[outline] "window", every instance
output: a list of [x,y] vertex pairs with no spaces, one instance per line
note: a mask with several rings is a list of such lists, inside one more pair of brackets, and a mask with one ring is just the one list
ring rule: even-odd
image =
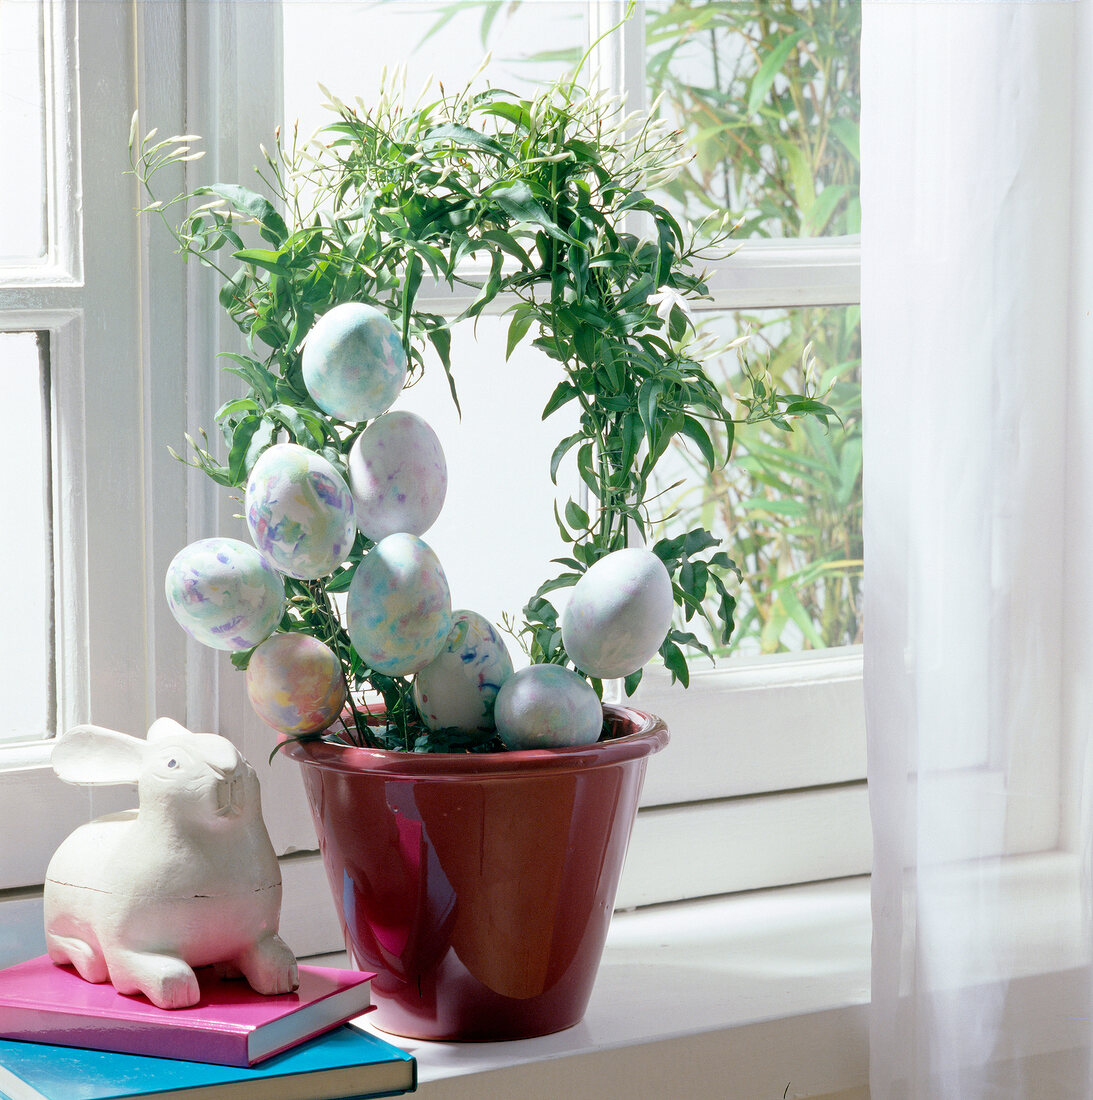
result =
[[[45,764],[49,743],[41,739],[59,726],[91,719],[129,729],[141,725],[147,708],[145,646],[147,641],[142,409],[134,269],[136,233],[127,205],[119,202],[119,161],[109,151],[124,147],[132,86],[126,81],[125,46],[113,24],[120,5],[77,6],[61,0],[5,6],[0,16],[3,82],[0,86],[0,126],[29,164],[29,184],[16,172],[5,173],[3,210],[0,309],[6,408],[14,431],[26,432],[18,465],[20,483],[9,497],[26,556],[21,569],[8,572],[11,597],[26,602],[18,640],[27,709],[0,744],[0,814],[8,835],[25,838],[0,860],[0,887],[40,882],[45,858],[66,831],[85,818],[89,802],[104,813],[117,799],[62,789]],[[80,70],[76,42],[92,60]]]
[[[390,37],[406,46],[407,83],[443,63],[453,83],[470,77],[492,47],[493,73],[528,85],[566,69],[623,15],[625,4],[282,3],[175,6],[65,0],[7,6],[0,13],[7,51],[14,40],[22,52],[26,84],[38,90],[13,116],[7,53],[0,65],[0,118],[17,117],[29,160],[39,154],[39,235],[0,237],[0,330],[48,351],[55,687],[47,730],[87,720],[139,733],[159,713],[186,718],[194,727],[235,731],[251,760],[263,761],[269,732],[250,711],[241,679],[217,655],[184,641],[162,602],[162,576],[173,554],[186,542],[215,532],[232,533],[236,508],[212,485],[187,475],[166,449],[212,424],[226,384],[213,366],[234,335],[221,325],[213,281],[199,267],[182,265],[154,221],[136,222],[133,182],[124,175],[130,118],[139,102],[143,128],[205,135],[206,159],[191,166],[192,180],[247,180],[258,147],[284,119],[318,123],[319,81],[340,97],[367,96],[380,85],[380,65],[362,57],[361,41]],[[688,694],[650,673],[636,701],[663,713],[674,731],[673,745],[650,768],[621,903],[628,904],[858,872],[868,869],[859,651],[852,647],[744,659],[699,671]],[[499,325],[488,316],[455,350],[465,386],[463,437],[483,435],[483,452],[449,442],[454,487],[436,532],[444,562],[468,597],[488,611],[516,610],[540,578],[555,533],[544,529],[529,539],[510,518],[521,511],[521,496],[545,490],[554,422],[540,439],[525,438],[544,401],[532,359],[501,366]],[[716,321],[827,307],[845,317],[857,301],[857,243],[852,235],[750,240],[714,275],[710,314]],[[0,889],[39,883],[49,853],[86,816],[131,803],[131,793],[60,787],[45,763],[48,742],[21,740],[0,750],[0,825],[30,838],[0,861]],[[665,21],[705,5],[649,4],[592,50],[601,77],[639,107],[647,96],[646,75],[662,61]],[[278,759],[263,779],[267,823],[281,853],[306,851],[315,845],[295,768]],[[285,926],[300,951],[335,947],[323,939],[333,927],[302,905],[287,907]],[[681,837],[714,828],[724,861],[679,859]],[[311,883],[326,896],[317,859],[286,862],[286,883]],[[501,588],[479,551],[485,539],[502,546],[512,574]],[[413,396],[439,429],[450,409],[425,383]],[[480,393],[457,357],[495,359]],[[6,21],[14,9],[27,21],[17,40]],[[698,87],[702,77],[677,73],[679,84]],[[503,460],[519,439],[521,463]]]
[[0,725],[0,742],[46,736],[54,726],[56,688],[53,639],[52,465],[50,438],[50,395],[48,334],[31,332],[0,332],[0,369],[11,412],[0,462],[0,498],[7,502],[9,531],[18,532],[18,537],[10,537],[4,550],[3,574],[18,579],[18,617],[0,643],[0,684],[7,702]]
[[[663,92],[660,110],[687,129],[699,156],[663,198],[694,221],[732,200],[746,216],[738,253],[712,271],[713,300],[697,320],[727,336],[742,323],[758,329],[752,355],[799,364],[808,340],[821,373],[837,386],[849,427],[803,441],[791,493],[814,486],[807,507],[829,519],[828,528],[754,556],[751,581],[779,585],[777,607],[752,630],[745,620],[739,651],[752,656],[706,669],[698,657],[690,692],[669,687],[667,673],[648,671],[636,703],[664,714],[675,734],[671,748],[651,765],[620,904],[629,904],[863,871],[869,866],[860,654],[860,437],[856,433],[858,259],[856,189],[856,5],[796,4],[790,27],[762,20],[758,0],[722,5],[662,2],[640,5],[620,33],[593,49],[590,65],[637,109]],[[515,453],[506,435],[508,423],[537,424],[542,400],[533,350],[506,364],[491,318],[452,339],[465,423],[458,425],[439,371],[402,399],[437,427],[448,453],[454,492],[429,536],[464,602],[490,615],[518,613],[556,551],[551,525],[535,532],[507,520],[505,505],[549,491],[565,502],[568,484],[555,489],[546,479],[551,443],[565,433],[555,421],[540,441],[520,439]],[[625,13],[622,3],[383,3],[367,8],[368,32],[400,44],[384,53],[386,73],[361,64],[351,45],[318,51],[311,36],[349,44],[359,40],[365,10],[353,5],[285,2],[285,117],[299,118],[302,135],[328,120],[317,83],[347,103],[377,94],[381,80],[403,80],[412,93],[436,70],[447,88],[461,87],[492,49],[489,80],[511,87],[550,77],[566,69]],[[815,119],[791,104],[805,82],[808,96],[830,91],[823,109],[836,115],[823,132],[834,150],[812,173],[800,156],[801,142],[815,140]],[[726,837],[724,863],[680,860],[680,839],[698,829]],[[766,509],[750,513],[756,541],[781,517],[769,491]],[[518,454],[501,488],[478,471],[496,470],[496,454]],[[769,77],[757,119],[732,111]],[[791,553],[809,585],[785,583],[777,569]],[[736,853],[767,834],[763,857],[744,867]],[[734,153],[743,124],[759,155],[752,162]],[[735,491],[746,503],[771,476],[762,471]],[[755,437],[747,460],[757,465],[774,440]],[[761,62],[779,45],[790,78]],[[435,308],[457,314],[467,303],[444,293]],[[708,510],[710,485],[690,482],[704,497],[683,506]],[[666,486],[685,465],[685,454],[663,469]],[[760,656],[760,651],[805,647],[817,652]],[[736,357],[723,360],[728,385]]]

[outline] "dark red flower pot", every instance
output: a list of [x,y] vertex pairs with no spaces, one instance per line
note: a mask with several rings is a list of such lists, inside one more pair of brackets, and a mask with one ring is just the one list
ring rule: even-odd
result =
[[577,1024],[585,1012],[600,959],[649,756],[666,745],[669,733],[661,719],[624,706],[605,705],[609,733],[594,746],[481,754],[413,754],[342,746],[325,742],[299,742],[285,749],[301,766],[325,867],[354,964],[377,973],[372,985],[376,1026],[395,1035],[438,1040],[504,1040],[548,1034]]

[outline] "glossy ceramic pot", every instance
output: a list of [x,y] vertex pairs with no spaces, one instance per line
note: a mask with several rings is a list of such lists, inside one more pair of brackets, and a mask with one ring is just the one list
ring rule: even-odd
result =
[[577,1024],[585,1012],[599,963],[649,756],[665,746],[669,734],[662,720],[624,706],[605,705],[608,733],[592,746],[482,754],[411,754],[312,742],[296,743],[285,750],[300,764],[326,870],[354,965],[378,973],[372,984],[375,1026],[402,1037],[455,1040],[502,1040],[549,1034]]

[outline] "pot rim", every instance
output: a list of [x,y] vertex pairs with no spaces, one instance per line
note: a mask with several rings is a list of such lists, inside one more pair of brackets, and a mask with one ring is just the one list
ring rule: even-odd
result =
[[284,753],[301,765],[342,772],[375,772],[394,777],[444,779],[472,776],[478,778],[501,777],[516,774],[574,771],[620,763],[645,757],[663,749],[669,740],[668,728],[660,717],[625,705],[606,703],[603,707],[606,718],[630,723],[636,727],[633,732],[587,745],[487,753],[418,753],[340,745],[322,741],[297,741],[285,746]]

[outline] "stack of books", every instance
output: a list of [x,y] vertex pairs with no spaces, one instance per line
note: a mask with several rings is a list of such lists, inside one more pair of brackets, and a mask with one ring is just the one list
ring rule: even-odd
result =
[[219,979],[210,967],[198,972],[202,997],[196,1006],[163,1011],[141,996],[121,996],[108,984],[88,984],[70,967],[55,967],[45,955],[0,971],[0,1098],[11,1100],[121,1100],[145,1096],[163,1100],[357,1100],[414,1091],[417,1077],[414,1057],[349,1022],[370,1010],[370,973],[300,965],[300,988],[292,994],[265,996],[253,992],[245,981]]

